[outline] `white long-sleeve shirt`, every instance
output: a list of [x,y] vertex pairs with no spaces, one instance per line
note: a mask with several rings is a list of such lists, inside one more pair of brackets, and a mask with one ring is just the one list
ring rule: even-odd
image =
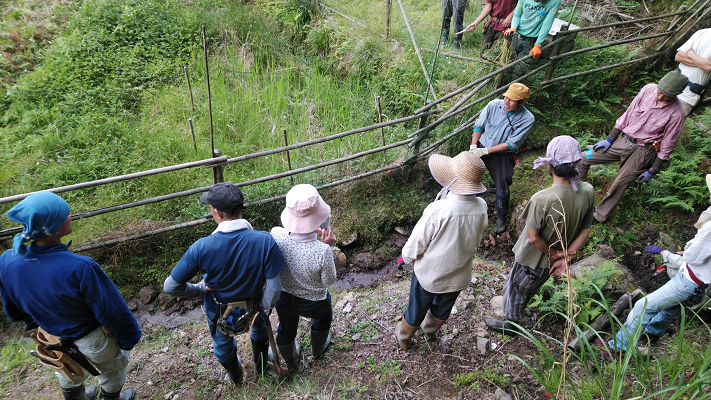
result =
[[[707,284],[711,283],[711,222],[707,222],[700,228],[694,238],[688,242],[684,249],[683,258],[687,265],[698,279]],[[687,270],[683,267],[682,274],[691,280]]]
[[473,257],[479,245],[482,234],[488,222],[486,201],[473,195],[465,196],[449,193],[445,199],[433,202],[427,206],[402,251],[403,260],[407,263],[413,263],[413,269],[421,286],[430,293],[448,293],[465,289],[470,282]]

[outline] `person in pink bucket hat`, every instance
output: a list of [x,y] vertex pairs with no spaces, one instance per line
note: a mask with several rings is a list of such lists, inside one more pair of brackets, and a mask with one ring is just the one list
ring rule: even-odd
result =
[[[290,371],[294,372],[298,368],[301,352],[301,346],[296,340],[298,324],[300,317],[312,318],[310,333],[313,358],[318,358],[325,352],[331,341],[330,327],[332,320],[332,309],[331,298],[328,287],[336,281],[336,270],[331,247],[337,241],[329,225],[331,209],[323,200],[314,186],[307,184],[300,184],[293,187],[286,195],[286,206],[281,215],[282,227],[273,227],[271,233],[285,258],[287,265],[280,274],[282,289],[276,308],[280,320],[276,340],[277,346]],[[321,233],[321,239],[316,238]]]

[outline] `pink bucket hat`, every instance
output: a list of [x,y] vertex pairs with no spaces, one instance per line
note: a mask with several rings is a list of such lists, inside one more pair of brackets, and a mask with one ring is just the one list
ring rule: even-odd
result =
[[281,220],[283,225],[289,232],[296,233],[309,233],[313,232],[330,216],[331,210],[330,206],[323,201],[316,188],[309,184],[300,184],[293,187],[286,195],[286,206],[281,215]]

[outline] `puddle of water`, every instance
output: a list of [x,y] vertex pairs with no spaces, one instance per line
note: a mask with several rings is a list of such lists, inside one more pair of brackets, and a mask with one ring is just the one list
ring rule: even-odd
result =
[[358,287],[364,287],[382,279],[386,278],[394,272],[397,271],[397,262],[394,261],[387,264],[380,269],[370,273],[358,272],[349,272],[344,275],[330,287],[332,288],[346,290]]

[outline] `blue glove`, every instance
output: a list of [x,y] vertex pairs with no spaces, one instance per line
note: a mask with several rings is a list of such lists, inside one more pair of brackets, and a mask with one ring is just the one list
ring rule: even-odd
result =
[[593,151],[597,151],[601,149],[603,149],[602,153],[606,152],[614,141],[614,140],[608,137],[608,138],[595,144],[593,147]]
[[648,253],[661,254],[662,251],[664,251],[664,249],[658,246],[654,245],[648,245],[643,251],[644,253]]
[[637,178],[636,182],[639,183],[646,183],[650,181],[654,176],[654,172],[650,169],[643,173]]

